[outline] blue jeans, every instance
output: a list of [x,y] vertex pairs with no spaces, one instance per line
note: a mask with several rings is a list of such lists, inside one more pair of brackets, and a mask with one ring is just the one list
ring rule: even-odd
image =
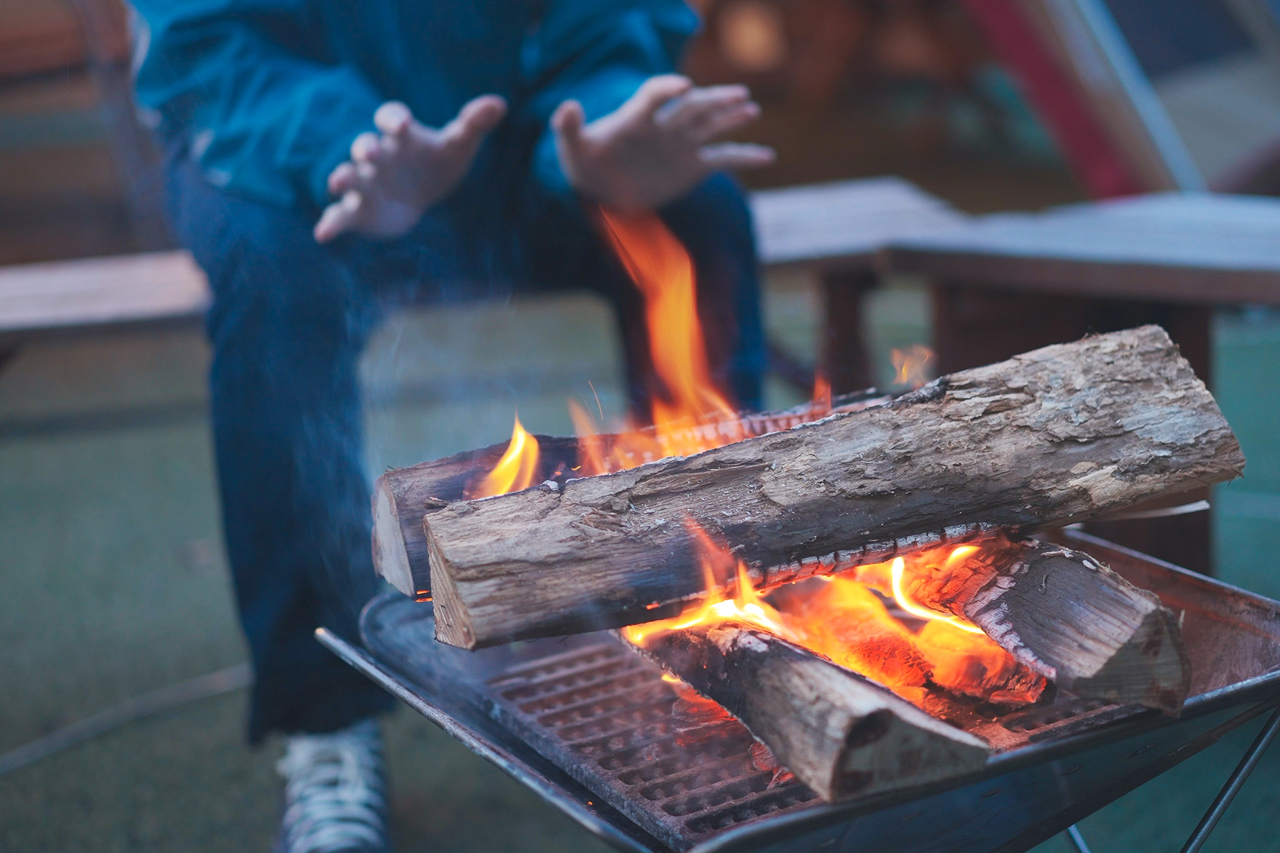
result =
[[[395,304],[502,296],[514,290],[585,286],[601,291],[615,305],[627,356],[627,376],[633,404],[644,412],[649,373],[642,301],[580,205],[519,190],[518,200],[492,221],[459,208],[431,212],[408,237],[386,243],[347,237],[321,247],[310,236],[316,212],[289,211],[219,191],[204,179],[178,144],[169,157],[170,214],[177,235],[207,274],[215,297],[206,324],[213,351],[210,381],[212,424],[225,537],[240,617],[258,675],[251,700],[249,736],[254,743],[270,732],[331,732],[388,707],[391,697],[314,642],[313,630],[321,624],[347,638],[356,637],[358,611],[379,587],[371,563],[369,490],[362,467],[362,419],[356,361],[377,323]],[[661,213],[692,254],[699,278],[699,303],[714,367],[745,408],[757,407],[766,359],[760,320],[756,266],[749,214],[737,186],[725,176],[715,176]],[[509,235],[485,243],[484,235]]]

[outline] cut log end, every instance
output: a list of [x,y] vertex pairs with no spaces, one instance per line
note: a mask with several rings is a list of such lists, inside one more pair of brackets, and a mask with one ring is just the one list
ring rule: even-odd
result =
[[1130,638],[1094,675],[1074,678],[1063,687],[1080,696],[1103,699],[1119,704],[1138,704],[1159,709],[1174,715],[1180,712],[1190,689],[1191,667],[1177,618],[1169,609],[1157,606],[1144,615]]
[[373,499],[373,524],[372,539],[374,568],[391,586],[406,596],[417,598],[420,592],[414,584],[404,537],[401,532],[397,504],[391,492],[390,484],[383,478],[376,483]]
[[[436,630],[436,639],[443,643],[464,649],[473,650],[480,647],[471,625],[470,612],[461,605],[456,588],[451,578],[447,576],[436,577],[433,584],[432,591]],[[438,559],[429,540],[428,551],[429,559],[434,562]]]

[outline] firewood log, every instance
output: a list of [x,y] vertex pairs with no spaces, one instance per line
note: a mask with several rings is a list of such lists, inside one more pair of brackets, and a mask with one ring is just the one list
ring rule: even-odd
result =
[[877,684],[772,635],[738,623],[728,622],[713,626],[673,631],[646,640],[641,651],[706,697],[716,701],[746,725],[756,739],[766,745],[781,764],[829,802],[903,788],[981,769],[990,751],[981,740],[936,719]]
[[1035,543],[1020,547],[979,551],[966,562],[966,572],[940,571],[915,574],[904,589],[915,602],[952,613],[973,623],[1025,665],[1076,695],[1124,704],[1137,703],[1177,714],[1189,692],[1191,671],[1177,616],[1152,593],[1136,587],[1088,554],[1054,545]]
[[[391,585],[407,596],[427,601],[431,598],[430,567],[422,519],[430,511],[465,497],[465,488],[483,472],[490,470],[506,450],[504,443],[409,467],[389,469],[375,480],[372,499],[374,569]],[[549,479],[561,483],[580,465],[578,439],[559,437],[535,436],[541,449],[538,483]],[[784,430],[816,418],[810,403],[787,410],[747,415],[733,429],[745,436]],[[870,391],[840,396],[832,403],[829,399],[821,413],[851,411],[889,399]],[[611,449],[618,436],[603,434],[591,439],[603,453]],[[708,424],[691,429],[691,433],[715,433],[717,426]],[[637,458],[635,465],[647,461]]]
[[1151,326],[1039,349],[998,364],[946,376],[896,400],[682,458],[667,459],[624,471],[429,510],[422,520],[430,558],[439,640],[471,649],[511,640],[635,624],[672,614],[708,594],[687,521],[731,545],[760,586],[834,569],[840,559],[868,559],[904,548],[1002,528],[1016,535],[1103,515],[1160,495],[1238,477],[1245,463],[1238,442],[1211,396],[1161,328]]

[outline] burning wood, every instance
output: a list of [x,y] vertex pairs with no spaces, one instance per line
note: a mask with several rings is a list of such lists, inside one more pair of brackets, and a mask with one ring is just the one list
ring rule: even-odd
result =
[[989,750],[981,740],[939,721],[876,684],[764,631],[742,623],[726,622],[710,627],[663,632],[644,645],[644,653],[741,720],[781,763],[825,799],[832,801],[929,782],[982,768]]
[[[625,625],[676,612],[706,594],[684,518],[731,543],[762,586],[833,571],[839,562],[864,562],[908,548],[1006,527],[1015,535],[1093,517],[1160,495],[1233,478],[1244,466],[1238,443],[1210,395],[1160,328],[1148,327],[1036,350],[1002,363],[942,378],[896,401],[681,458],[486,499],[428,508],[423,522],[430,558],[440,640],[471,649],[509,640]],[[1071,618],[1075,602],[1059,602],[1063,620]],[[1094,595],[1110,595],[1105,586],[1095,586]]]
[[[429,600],[431,596],[429,561],[422,519],[426,512],[465,497],[487,479],[486,473],[495,470],[510,453],[515,440],[513,435],[513,441],[405,468],[390,470],[378,478],[373,490],[372,511],[374,521],[372,534],[373,558],[376,571],[394,587],[406,595],[421,600]],[[532,446],[538,454],[533,482],[567,471],[577,463],[577,442],[573,439],[530,435],[526,448]]]
[[914,633],[892,615],[872,588],[892,597],[892,591],[883,586],[866,584],[845,576],[836,576],[816,590],[808,583],[792,592],[785,586],[778,593],[778,606],[790,622],[806,626],[806,647],[887,686],[923,709],[925,685],[935,685],[951,692],[1004,705],[1025,705],[1039,700],[1046,681],[971,624],[948,621],[943,614],[926,614],[924,626]]
[[904,558],[894,559],[893,590],[918,604],[968,620],[1031,669],[1079,696],[1119,703],[1137,703],[1175,713],[1180,710],[1190,688],[1190,665],[1177,618],[1155,595],[1134,586],[1085,553],[1047,544],[1032,543],[1020,546],[972,548],[954,566],[927,553],[915,556],[913,569],[906,573]]
[[[737,717],[780,763],[829,801],[955,776],[977,767],[986,758],[980,742],[934,719],[951,704],[947,692],[1005,705],[1034,703],[1046,688],[1045,674],[1083,695],[1146,703],[1177,711],[1186,695],[1191,670],[1173,614],[1090,558],[1068,549],[991,538],[976,546],[936,549],[914,555],[909,573],[902,557],[839,577],[816,579],[779,589],[767,601],[753,589],[744,565],[736,563],[737,590],[733,599],[709,599],[677,617],[622,629],[623,637],[678,678]],[[1063,619],[1060,608],[1044,605],[1058,595],[1073,602],[1085,573],[1099,573],[1111,594],[1102,613],[1083,611],[1080,625]],[[692,527],[708,589],[735,564],[732,553]],[[1038,595],[1040,600],[1023,609],[1011,604],[1009,597]],[[903,618],[892,616],[881,595],[896,603]],[[925,623],[913,632],[903,620]]]

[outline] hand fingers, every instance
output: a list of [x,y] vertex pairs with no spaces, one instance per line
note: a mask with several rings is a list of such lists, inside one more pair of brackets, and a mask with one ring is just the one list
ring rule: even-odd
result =
[[665,127],[682,128],[696,123],[706,116],[722,109],[729,108],[749,101],[750,93],[747,87],[739,85],[694,88],[667,104],[655,114],[655,121]]
[[760,145],[743,143],[719,143],[702,147],[699,151],[699,158],[703,164],[714,170],[727,169],[756,168],[773,163],[777,156],[772,148]]
[[389,101],[379,106],[374,115],[374,124],[381,133],[391,136],[397,136],[405,132],[413,121],[412,113],[406,105],[398,101]]
[[637,117],[650,118],[665,104],[689,91],[693,86],[692,81],[682,75],[668,74],[648,78],[622,108]]
[[364,162],[377,158],[380,148],[380,136],[374,132],[365,132],[356,137],[350,148],[351,160],[357,163]]
[[455,144],[469,142],[477,143],[500,123],[506,114],[506,101],[497,95],[485,95],[473,99],[463,106],[457,117],[442,129],[440,135],[443,142]]
[[583,108],[579,102],[572,100],[561,103],[551,117],[550,124],[553,130],[562,141],[574,147],[580,146],[582,140],[582,134],[585,123],[585,114]]
[[357,179],[357,173],[355,165],[348,161],[341,164],[330,173],[327,183],[327,189],[331,196],[341,197],[344,193],[353,188]]
[[686,129],[687,138],[696,144],[706,143],[716,138],[733,132],[749,124],[759,118],[760,110],[758,104],[749,101],[724,108],[710,113]]
[[344,194],[341,199],[325,208],[313,231],[314,237],[318,243],[325,243],[356,227],[362,214],[363,206],[363,198],[359,192],[351,191]]
[[370,188],[377,178],[378,169],[376,164],[368,162],[354,162],[348,161],[335,168],[328,178],[328,190],[330,194],[336,197],[353,190],[364,190]]

